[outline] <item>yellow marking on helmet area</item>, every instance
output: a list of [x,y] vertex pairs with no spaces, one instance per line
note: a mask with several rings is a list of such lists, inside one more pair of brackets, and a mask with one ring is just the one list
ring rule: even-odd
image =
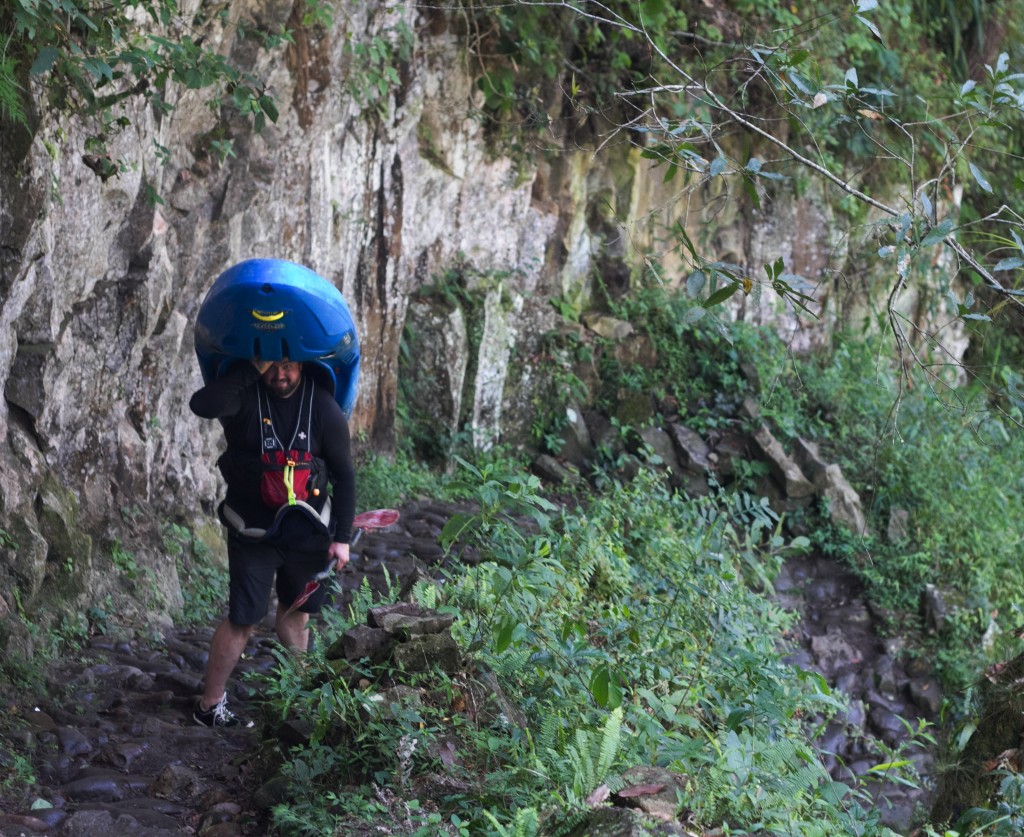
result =
[[263,312],[252,309],[251,313],[254,318],[263,322],[274,322],[284,317],[286,311],[270,312]]

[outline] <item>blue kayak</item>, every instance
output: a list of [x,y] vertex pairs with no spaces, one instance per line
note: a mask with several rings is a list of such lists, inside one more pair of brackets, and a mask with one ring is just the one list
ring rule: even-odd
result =
[[340,291],[324,278],[308,268],[288,261],[272,259],[254,259],[239,263],[220,275],[207,293],[200,307],[195,328],[195,348],[204,382],[208,383],[222,375],[235,363],[256,358],[271,361],[287,359],[303,362],[304,368],[320,384],[328,388],[346,416],[350,417],[357,395],[360,355],[355,328],[349,309]]

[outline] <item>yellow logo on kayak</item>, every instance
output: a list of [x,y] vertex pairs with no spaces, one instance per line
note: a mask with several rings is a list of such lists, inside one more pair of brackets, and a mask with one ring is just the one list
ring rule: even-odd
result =
[[286,311],[270,312],[265,312],[254,310],[252,310],[251,313],[253,317],[262,322],[274,322],[284,317]]

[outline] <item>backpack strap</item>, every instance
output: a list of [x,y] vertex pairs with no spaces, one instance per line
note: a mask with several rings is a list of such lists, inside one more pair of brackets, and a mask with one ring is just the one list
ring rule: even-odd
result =
[[269,394],[261,381],[257,382],[257,401],[259,422],[262,442],[260,450],[264,453],[274,450],[298,450],[309,451],[311,442],[311,429],[312,407],[316,387],[315,382],[303,375],[299,414],[287,447],[278,435],[274,426]]
[[329,496],[320,512],[307,503],[299,501],[293,506],[285,505],[280,508],[269,526],[265,529],[248,525],[242,516],[224,502],[218,506],[218,515],[222,522],[244,540],[252,542],[259,541],[273,541],[278,534],[286,515],[295,512],[303,514],[313,525],[314,530],[328,537],[332,534],[330,525],[331,511],[331,504]]

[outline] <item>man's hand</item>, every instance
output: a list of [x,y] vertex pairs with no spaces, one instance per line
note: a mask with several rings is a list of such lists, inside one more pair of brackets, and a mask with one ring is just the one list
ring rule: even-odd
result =
[[340,572],[349,561],[349,545],[340,543],[332,542],[328,549],[328,558],[335,560],[335,570]]

